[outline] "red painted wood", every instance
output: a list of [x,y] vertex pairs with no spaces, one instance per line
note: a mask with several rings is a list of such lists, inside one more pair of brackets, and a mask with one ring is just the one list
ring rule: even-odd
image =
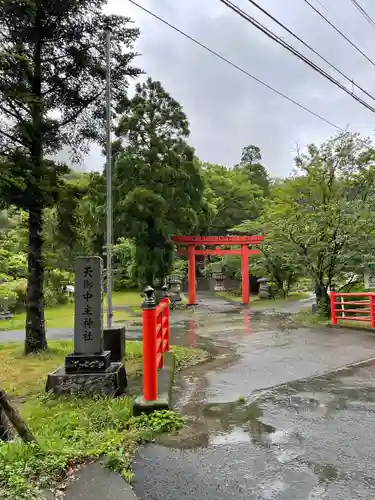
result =
[[[346,313],[350,312],[355,313],[369,313],[370,311],[370,309],[364,309],[366,308],[360,309],[346,309],[338,308],[337,310],[336,308],[336,313],[340,312],[342,313]],[[367,305],[369,305],[368,303]]]
[[264,236],[260,235],[255,235],[253,236],[172,236],[172,240],[177,243],[182,244],[190,244],[194,243],[196,245],[223,245],[228,244],[232,245],[241,244],[253,244],[261,242],[264,240]]
[[143,310],[143,396],[146,401],[152,401],[157,399],[158,390],[157,367],[158,362],[157,357],[156,337],[157,319],[156,309],[150,310]]
[[[195,255],[241,255],[242,251],[239,249],[219,249],[205,250],[195,249]],[[248,255],[256,255],[261,253],[261,251],[257,249],[251,249],[249,250],[248,251]],[[182,255],[188,255],[188,251],[186,250],[177,250],[177,254]]]
[[364,300],[360,301],[349,301],[339,302],[335,302],[336,305],[368,305],[369,303],[368,301]]
[[189,297],[189,305],[196,305],[196,277],[195,254],[195,245],[191,243],[188,247],[188,275]]

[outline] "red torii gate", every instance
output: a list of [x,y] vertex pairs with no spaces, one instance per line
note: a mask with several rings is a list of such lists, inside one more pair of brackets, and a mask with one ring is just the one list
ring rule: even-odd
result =
[[[178,250],[176,253],[188,256],[188,275],[189,297],[189,305],[196,305],[196,274],[195,255],[241,255],[242,285],[242,300],[243,304],[249,304],[249,283],[248,260],[249,255],[259,254],[261,250],[255,249],[249,249],[249,245],[258,244],[264,240],[264,236],[258,235],[251,236],[172,236],[172,240],[177,244],[186,245],[187,249]],[[222,249],[218,247],[223,245],[227,246],[231,245],[240,246],[240,249]],[[197,249],[196,246],[216,246],[216,249]]]

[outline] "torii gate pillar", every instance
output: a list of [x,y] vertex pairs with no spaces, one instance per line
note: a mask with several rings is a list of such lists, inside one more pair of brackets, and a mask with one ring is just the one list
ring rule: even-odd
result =
[[189,305],[196,305],[196,269],[195,248],[195,244],[188,244],[188,283]]

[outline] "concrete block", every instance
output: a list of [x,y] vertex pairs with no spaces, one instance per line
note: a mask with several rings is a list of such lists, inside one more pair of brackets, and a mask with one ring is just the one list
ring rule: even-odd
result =
[[133,414],[136,416],[142,413],[150,413],[157,410],[168,409],[172,408],[172,394],[175,369],[175,357],[173,351],[165,352],[163,356],[164,363],[164,367],[158,371],[158,398],[153,401],[145,401],[142,395],[137,397],[134,403],[133,410]]
[[133,407],[133,415],[138,416],[144,413],[152,413],[152,411],[170,409],[168,393],[161,393],[157,400],[152,401],[148,401],[144,400],[143,396],[138,396],[135,401]]
[[104,328],[103,333],[103,337],[104,349],[111,352],[111,362],[120,362],[124,359],[125,353],[125,326],[113,326],[110,328]]

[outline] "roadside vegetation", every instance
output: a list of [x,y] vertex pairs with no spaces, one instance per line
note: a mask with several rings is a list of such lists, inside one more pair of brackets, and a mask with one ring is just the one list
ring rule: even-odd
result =
[[[38,444],[26,444],[17,439],[0,445],[0,497],[13,500],[33,500],[39,498],[40,490],[60,486],[77,465],[98,457],[104,457],[107,466],[122,474],[125,479],[132,480],[131,461],[137,443],[144,440],[150,440],[156,433],[177,431],[183,424],[181,417],[172,411],[154,413],[149,416],[132,417],[133,396],[129,395],[113,399],[109,398],[55,397],[44,392],[47,373],[63,363],[65,356],[74,349],[72,341],[52,341],[48,350],[34,355],[24,356],[22,345],[18,343],[0,344],[1,387],[6,390],[37,439]],[[140,375],[142,367],[142,342],[127,341],[125,363],[130,385]],[[173,346],[176,358],[176,370],[181,369],[206,359],[207,353],[203,350]]]
[[[278,296],[273,299],[262,299],[257,296],[250,296],[250,304],[257,308],[260,307],[271,308],[275,306],[285,304],[283,303],[298,301],[307,298],[312,295],[307,292],[290,292],[287,296],[283,297]],[[224,292],[216,292],[216,295],[226,298],[228,300],[236,302],[242,302],[241,290],[233,292],[228,291]]]

